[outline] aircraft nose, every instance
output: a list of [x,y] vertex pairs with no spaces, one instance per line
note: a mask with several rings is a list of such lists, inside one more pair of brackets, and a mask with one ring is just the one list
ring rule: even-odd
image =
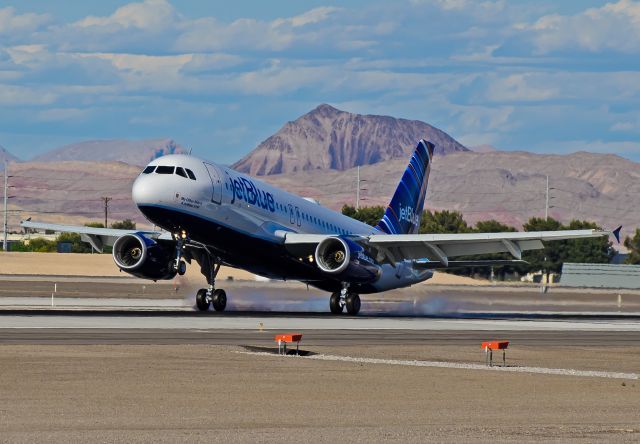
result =
[[132,198],[135,204],[138,205],[151,203],[153,193],[152,180],[150,180],[149,176],[143,175],[137,178],[134,183],[132,187]]

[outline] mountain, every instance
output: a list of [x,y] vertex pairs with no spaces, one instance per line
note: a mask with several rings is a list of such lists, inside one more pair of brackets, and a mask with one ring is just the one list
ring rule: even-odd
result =
[[[566,223],[573,219],[594,221],[604,228],[611,229],[623,224],[623,235],[631,235],[640,224],[640,164],[615,155],[580,152],[568,155],[549,155],[505,151],[485,153],[460,152],[445,156],[434,156],[425,209],[436,210],[459,210],[471,225],[480,220],[494,219],[519,228],[531,217],[544,217],[545,209],[546,176],[549,175],[551,206],[549,215]],[[339,210],[344,204],[355,205],[355,170],[343,171],[323,170],[268,176],[263,179],[274,185],[320,201],[324,205]],[[367,181],[361,206],[387,205],[406,167],[408,159],[394,159],[386,162],[362,167],[360,171],[361,178]]]
[[442,131],[424,122],[382,116],[354,114],[339,110],[327,104],[323,104],[292,122],[288,122],[275,134],[264,141],[252,152],[232,167],[238,171],[258,176],[317,170],[345,170],[360,165],[370,165],[396,158],[407,159],[413,151],[418,140],[424,138],[433,142],[436,146],[436,154],[440,155],[468,151],[464,146]]
[[[532,216],[544,217],[546,178],[549,174],[551,204],[550,215],[566,223],[575,218],[594,221],[608,230],[622,224],[624,237],[630,235],[640,226],[640,164],[611,154],[576,153],[569,155],[548,155],[504,151],[488,153],[460,152],[444,156],[434,156],[425,209],[434,210],[459,210],[470,224],[491,218],[519,228]],[[74,224],[103,220],[103,196],[115,198],[110,204],[110,220],[132,218],[143,224],[144,219],[131,201],[131,185],[139,173],[139,168],[119,162],[64,162],[46,163],[24,162],[13,166],[11,209],[22,211],[10,214],[10,228],[17,231],[20,218],[32,217],[36,220]],[[344,204],[355,205],[355,169],[340,171],[331,169],[306,171],[262,177],[267,182],[303,196],[315,198],[324,205],[339,211]],[[408,157],[361,167],[361,178],[367,180],[361,203],[366,206],[387,205],[408,163]]]
[[487,153],[499,151],[498,149],[491,145],[485,144],[481,144],[483,145],[479,145],[471,147],[470,148],[471,151],[479,153]]
[[186,150],[171,139],[152,139],[139,141],[127,140],[100,140],[88,141],[67,145],[40,155],[34,158],[33,162],[87,161],[120,161],[131,165],[142,166],[154,159],[163,155],[172,154],[185,154]]
[[19,159],[6,150],[4,147],[0,146],[0,171],[4,171],[4,165],[5,161],[8,163],[13,162],[17,162],[20,160]]

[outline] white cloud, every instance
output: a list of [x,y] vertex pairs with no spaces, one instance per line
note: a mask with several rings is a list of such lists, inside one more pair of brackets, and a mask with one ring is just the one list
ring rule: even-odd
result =
[[631,53],[640,52],[640,3],[632,0],[620,0],[615,3],[608,3],[599,8],[591,8],[572,16],[566,16],[557,14],[545,15],[532,24],[518,24],[517,29],[529,31],[533,34],[533,42],[539,53],[544,54],[555,51],[562,50],[580,49],[593,52],[608,50],[619,52]]
[[36,119],[42,122],[57,122],[72,121],[76,122],[86,120],[92,112],[92,110],[75,108],[48,108],[50,109],[45,109],[36,113]]
[[276,26],[289,25],[293,27],[300,27],[321,22],[327,20],[331,14],[340,10],[340,8],[332,7],[320,7],[308,11],[300,15],[284,19],[277,19],[272,22],[272,26]]
[[83,58],[92,58],[110,61],[117,70],[144,73],[174,73],[178,71],[186,64],[194,59],[192,54],[186,54],[171,56],[157,56],[133,54],[115,53],[77,53],[74,57]]
[[54,102],[58,98],[55,94],[27,87],[14,85],[0,84],[0,105],[32,106],[35,105],[48,105]]
[[[227,24],[223,23],[212,17],[203,18],[188,22],[183,22],[180,26],[181,34],[175,42],[174,49],[187,52],[228,51],[233,49],[281,51],[291,47],[297,43],[322,43],[322,39],[319,34],[304,30],[305,27],[328,20],[331,15],[340,10],[339,8],[324,7],[310,10],[300,15],[288,18],[279,18],[272,21],[264,21],[246,18],[242,18]],[[329,38],[329,33],[320,35]]]
[[175,16],[175,11],[172,5],[166,0],[145,0],[140,3],[131,3],[117,9],[111,16],[103,17],[89,16],[81,20],[74,23],[75,26],[83,28],[90,27],[95,27],[126,28],[133,27],[141,29],[157,29],[169,25]]
[[496,79],[490,82],[486,95],[487,100],[498,102],[529,101],[542,101],[550,99],[557,96],[559,92],[557,88],[548,83],[542,82],[537,78],[530,74],[513,74],[506,77]]
[[31,32],[36,30],[51,20],[48,14],[41,14],[29,13],[20,15],[16,14],[15,8],[11,7],[7,7],[5,8],[0,8],[0,34],[12,34],[26,32]]

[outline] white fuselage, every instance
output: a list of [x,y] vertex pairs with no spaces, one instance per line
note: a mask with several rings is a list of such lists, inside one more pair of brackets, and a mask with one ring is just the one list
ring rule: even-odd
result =
[[[181,155],[169,155],[153,160],[145,170],[153,172],[141,174],[134,183],[132,193],[133,200],[143,213],[155,223],[170,232],[173,228],[170,216],[149,216],[155,211],[162,211],[163,215],[186,215],[211,224],[211,231],[216,227],[224,227],[226,233],[233,233],[251,239],[257,239],[281,246],[283,242],[282,231],[288,231],[307,234],[319,234],[331,236],[365,236],[384,233],[375,228],[324,207],[314,202],[282,190],[233,170],[191,156]],[[374,285],[376,291],[384,291],[393,288],[403,287],[429,278],[432,274],[414,270],[407,261],[395,266],[385,265],[380,279]],[[281,272],[269,273],[269,264],[265,264],[265,271],[257,273],[275,277],[288,278]],[[202,232],[204,222],[198,224]],[[230,264],[242,267],[238,262]],[[184,174],[178,173],[178,167]]]

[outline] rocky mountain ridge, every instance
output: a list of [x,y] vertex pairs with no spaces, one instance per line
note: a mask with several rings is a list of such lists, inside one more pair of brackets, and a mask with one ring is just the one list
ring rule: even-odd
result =
[[0,146],[0,171],[3,171],[5,162],[8,163],[15,162],[19,162],[19,159],[14,155],[5,149],[4,147]]
[[386,116],[355,114],[339,110],[327,104],[323,104],[292,122],[288,122],[275,134],[265,140],[254,150],[232,166],[238,171],[256,176],[264,176],[318,170],[337,170],[342,171],[360,165],[370,165],[398,158],[406,159],[411,155],[418,140],[424,138],[433,142],[436,146],[436,155],[444,155],[456,152],[469,151],[464,146],[444,132],[426,123],[414,120],[398,119]]
[[32,161],[39,162],[84,161],[124,162],[131,165],[142,166],[154,159],[163,155],[172,154],[186,154],[188,151],[171,139],[155,139],[139,140],[113,139],[111,140],[99,140],[85,141],[63,146],[35,157]]

